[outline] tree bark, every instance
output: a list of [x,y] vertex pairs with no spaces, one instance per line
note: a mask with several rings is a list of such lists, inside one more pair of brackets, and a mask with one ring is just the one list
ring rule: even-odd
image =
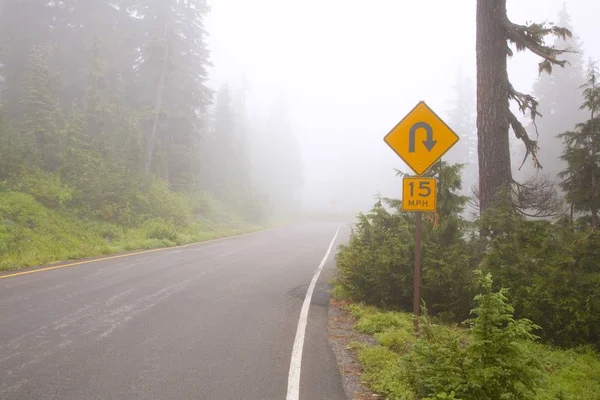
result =
[[[507,43],[506,30],[503,22],[506,17],[506,0],[478,0],[476,18],[477,102],[477,122],[479,177],[479,197],[480,213],[492,208],[500,201],[511,200],[505,196],[510,196],[509,192],[500,192],[503,188],[508,189],[512,182],[509,141],[509,85],[507,69]],[[499,193],[504,193],[503,198],[499,197]]]
[[164,150],[165,154],[163,166],[163,177],[170,188],[171,181],[170,167],[171,147],[171,143],[172,139],[171,134],[171,130],[169,129],[165,131],[164,144]]
[[595,166],[596,166],[597,158],[596,156],[597,152],[596,136],[594,124],[595,112],[595,100],[592,105],[591,116],[591,149],[590,153],[591,157],[591,202],[592,224],[592,228],[595,229],[598,225],[598,213],[597,204]]
[[159,79],[156,90],[156,95],[154,105],[154,117],[151,131],[147,139],[144,166],[145,175],[148,176],[150,172],[153,157],[158,125],[160,116],[160,112],[162,108],[163,95],[170,52],[169,45],[169,24],[167,20],[165,24],[164,43],[164,57]]

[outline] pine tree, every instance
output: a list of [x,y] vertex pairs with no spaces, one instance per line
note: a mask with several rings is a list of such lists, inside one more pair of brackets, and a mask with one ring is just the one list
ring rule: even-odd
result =
[[[22,1],[0,0],[0,98],[6,122],[1,125],[0,151],[3,177],[17,174],[25,166],[39,167],[59,175],[75,192],[73,204],[105,217],[114,215],[117,208],[136,201],[140,192],[146,192],[138,183],[150,184],[160,178],[167,181],[168,188],[189,193],[202,190],[201,174],[209,184],[219,181],[226,184],[231,207],[252,209],[254,216],[257,196],[250,178],[250,163],[245,137],[250,127],[244,113],[244,99],[235,95],[229,101],[231,130],[220,120],[218,130],[224,132],[218,147],[207,132],[218,128],[208,126],[208,110],[214,93],[207,86],[209,60],[204,19],[209,10],[206,0],[100,0]],[[209,159],[216,154],[226,156]],[[214,174],[207,174],[212,165]]]
[[[142,128],[146,133],[146,151],[144,157],[144,170],[146,175],[153,171],[160,174],[170,182],[172,171],[189,171],[190,166],[197,164],[195,157],[197,152],[182,151],[182,149],[197,148],[198,132],[202,128],[206,107],[210,103],[212,92],[205,86],[208,57],[203,19],[209,9],[204,0],[191,0],[183,1],[171,0],[161,1],[155,0],[144,3],[135,10],[141,15],[145,40],[136,69],[138,75],[136,93],[139,107],[144,110],[145,117],[142,121]],[[163,161],[157,162],[157,150]],[[188,180],[192,177],[184,173]]]
[[23,139],[23,136],[19,134],[17,130],[10,126],[3,114],[2,106],[0,104],[0,181],[11,177],[17,175],[24,166],[27,166],[29,160],[25,159],[26,149],[26,143]]
[[85,114],[77,104],[73,104],[63,127],[63,134],[65,138],[65,160],[59,171],[60,175],[73,187],[78,188],[78,193],[75,198],[74,205],[82,207],[86,201],[96,196],[97,192],[90,194],[88,188],[95,188],[96,184],[95,180],[98,176],[96,174],[100,167],[101,163],[101,155],[96,154],[93,139],[88,133]]
[[97,39],[92,48],[83,108],[86,124],[86,133],[90,138],[94,155],[96,173],[98,177],[93,187],[98,192],[87,200],[92,203],[96,203],[95,208],[101,208],[107,203],[119,203],[136,189],[140,176],[139,154],[140,140],[136,117],[125,101],[125,92],[119,79],[111,81],[103,47]]
[[235,128],[235,121],[231,101],[232,101],[229,87],[226,83],[219,90],[216,97],[216,102],[214,110],[213,125],[210,131],[210,135],[206,140],[203,171],[204,180],[208,188],[220,198],[224,199],[229,197],[229,191],[235,183],[233,179],[237,162],[235,158],[235,153],[232,148],[235,144],[234,138]]
[[598,227],[598,210],[600,206],[600,196],[598,182],[600,182],[600,118],[597,114],[600,110],[600,74],[596,65],[590,62],[586,82],[582,87],[584,99],[581,109],[589,111],[590,115],[588,121],[575,125],[575,130],[566,132],[559,135],[564,141],[565,149],[561,158],[567,163],[567,169],[558,174],[563,180],[560,185],[566,193],[566,198],[574,211],[582,212],[591,214],[591,224],[593,228]]
[[[542,74],[535,83],[533,89],[533,94],[539,103],[538,110],[541,115],[536,121],[537,126],[529,125],[528,132],[538,132],[537,141],[540,149],[538,154],[538,158],[543,168],[541,172],[555,182],[559,181],[558,174],[567,167],[561,159],[563,144],[557,135],[570,129],[577,123],[585,119],[585,113],[578,107],[584,100],[578,88],[584,83],[584,64],[581,52],[581,43],[577,35],[571,37],[557,38],[552,45],[556,48],[571,49],[572,53],[565,53],[562,58],[569,64],[568,68],[558,68],[551,74]],[[558,15],[558,24],[573,32],[572,22],[565,5]],[[522,175],[527,176],[535,173],[527,162]],[[521,166],[523,159],[519,158],[516,162]]]
[[0,3],[0,97],[3,103],[5,115],[9,118],[19,118],[24,114],[23,106],[18,100],[24,98],[27,88],[23,83],[27,80],[25,67],[29,62],[34,46],[43,47],[49,46],[52,38],[50,31],[50,23],[54,17],[49,2],[39,1],[15,1],[5,0]]
[[67,182],[78,189],[74,204],[92,213],[102,213],[105,218],[111,218],[116,210],[120,208],[130,200],[138,188],[141,175],[140,138],[135,115],[126,103],[125,91],[121,80],[111,81],[108,63],[106,62],[104,49],[99,40],[95,40],[91,50],[91,58],[86,80],[85,95],[81,104],[74,103],[69,116],[63,128],[66,145],[67,156],[60,172]]
[[57,15],[53,30],[56,41],[70,44],[57,48],[60,69],[68,79],[64,79],[60,97],[61,103],[67,105],[83,98],[87,86],[88,68],[94,57],[95,46],[100,45],[107,63],[104,73],[106,79],[109,84],[117,84],[120,77],[129,82],[133,82],[134,74],[132,67],[138,55],[137,50],[142,39],[139,27],[140,21],[132,17],[128,10],[132,4],[133,0],[92,1],[64,0],[54,3],[53,10]]
[[518,92],[510,83],[507,70],[507,57],[514,53],[508,44],[513,44],[517,51],[529,50],[543,59],[539,65],[539,72],[551,72],[553,65],[565,66],[566,61],[557,59],[565,51],[544,44],[545,35],[554,35],[564,39],[572,35],[568,29],[545,23],[541,24],[533,23],[522,25],[511,22],[507,15],[506,0],[478,0],[476,17],[477,23],[476,42],[477,62],[477,110],[479,177],[479,204],[481,213],[494,207],[500,202],[509,202],[519,208],[519,203],[526,203],[529,209],[535,202],[535,193],[530,192],[526,193],[530,198],[520,201],[525,194],[522,190],[519,196],[512,196],[512,190],[515,183],[512,176],[509,137],[509,127],[513,130],[517,138],[521,140],[525,146],[527,155],[531,155],[536,167],[540,166],[537,156],[537,142],[531,139],[526,129],[509,108],[509,100],[515,101],[521,111],[530,114],[533,119],[539,114],[537,109],[538,103],[531,95]]
[[240,179],[245,182],[247,187],[251,187],[251,171],[250,152],[248,140],[250,127],[250,123],[247,111],[247,101],[246,97],[249,90],[248,83],[243,76],[240,86],[233,92],[232,107],[234,111],[235,129],[235,148],[237,152],[237,156],[239,168]]
[[240,108],[241,100],[234,98],[229,85],[225,84],[219,90],[214,112],[214,120],[210,135],[206,140],[206,147],[204,169],[205,180],[213,192],[220,198],[227,201],[241,195],[250,189],[248,155],[248,150],[243,135],[243,112]]
[[204,17],[208,12],[209,8],[205,0],[177,1],[176,13],[177,17],[177,33],[178,43],[173,47],[177,51],[175,61],[176,70],[173,83],[172,92],[167,92],[167,97],[173,108],[179,110],[176,121],[177,125],[171,129],[169,150],[166,152],[170,171],[172,187],[177,189],[193,186],[199,174],[200,158],[200,138],[199,131],[205,126],[206,110],[212,99],[213,92],[206,86],[208,59],[209,52],[205,40],[207,33],[203,25]]
[[29,159],[32,164],[37,164],[48,171],[53,171],[60,166],[61,158],[61,140],[59,128],[60,120],[60,114],[59,105],[56,96],[57,77],[50,67],[49,62],[53,52],[53,48],[46,46],[34,46],[27,63],[26,72],[25,91],[24,96],[20,101],[23,113],[21,124],[21,129],[26,139],[29,153]]
[[450,163],[459,163],[465,165],[462,172],[463,178],[462,177],[464,191],[470,194],[472,188],[477,182],[477,141],[476,118],[476,91],[473,83],[470,77],[463,75],[461,70],[458,75],[454,88],[456,95],[453,107],[449,112],[449,125],[460,137],[460,146],[456,146],[450,150],[445,158]]
[[267,118],[265,129],[267,143],[266,156],[262,163],[263,173],[260,174],[266,186],[264,190],[269,195],[271,208],[274,212],[285,213],[300,209],[301,203],[301,192],[304,181],[302,161],[298,143],[291,126],[289,111],[285,98],[281,95]]

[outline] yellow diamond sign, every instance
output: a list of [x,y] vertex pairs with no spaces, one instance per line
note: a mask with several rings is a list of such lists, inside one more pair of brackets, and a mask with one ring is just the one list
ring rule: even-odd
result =
[[422,101],[385,136],[384,140],[417,175],[422,175],[434,164],[452,147],[458,142],[459,137],[434,111]]

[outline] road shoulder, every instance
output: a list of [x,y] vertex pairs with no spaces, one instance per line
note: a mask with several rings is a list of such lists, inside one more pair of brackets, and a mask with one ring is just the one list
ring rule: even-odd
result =
[[354,330],[355,320],[345,308],[347,303],[332,298],[330,301],[328,315],[328,325],[329,341],[336,359],[343,383],[344,390],[348,399],[353,400],[380,399],[381,397],[362,384],[362,376],[363,370],[356,352],[349,347],[350,343],[357,342],[372,345],[377,344],[372,336],[367,334],[361,333]]

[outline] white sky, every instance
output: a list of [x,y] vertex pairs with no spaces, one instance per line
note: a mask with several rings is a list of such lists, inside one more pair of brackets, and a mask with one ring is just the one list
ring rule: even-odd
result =
[[[430,0],[412,1],[390,0],[209,0],[212,10],[206,22],[212,55],[211,86],[216,87],[225,81],[236,82],[243,71],[250,83],[252,114],[264,115],[280,91],[286,93],[291,109],[294,131],[302,147],[309,202],[327,201],[331,198],[346,204],[370,205],[377,190],[398,198],[400,181],[395,178],[392,168],[406,169],[403,164],[383,142],[383,136],[420,100],[424,100],[443,117],[449,106],[455,76],[461,65],[465,73],[475,76],[475,0]],[[581,37],[587,55],[600,60],[600,27],[597,23],[600,7],[599,0],[571,0],[566,2],[577,34]],[[554,20],[564,0],[509,0],[509,17],[515,22]],[[518,89],[529,90],[537,75],[537,60],[535,56],[520,54],[510,61],[511,80]]]

